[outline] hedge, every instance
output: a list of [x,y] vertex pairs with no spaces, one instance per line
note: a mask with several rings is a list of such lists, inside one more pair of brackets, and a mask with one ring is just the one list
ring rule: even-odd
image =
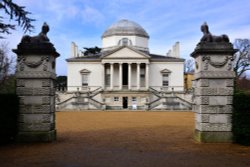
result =
[[17,117],[19,106],[19,101],[17,95],[13,94],[0,94],[0,140],[1,144],[8,142],[10,142],[14,140],[17,132]]
[[234,141],[237,143],[245,145],[250,145],[250,94],[248,94],[241,92],[237,92],[239,93],[235,93],[234,97],[233,108],[234,106],[233,119],[233,127]]

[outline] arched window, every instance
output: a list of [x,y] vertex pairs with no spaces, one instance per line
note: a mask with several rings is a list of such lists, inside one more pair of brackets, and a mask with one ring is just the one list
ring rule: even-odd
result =
[[121,38],[123,39],[119,40],[118,45],[121,46],[127,46],[132,45],[132,41],[127,38]]

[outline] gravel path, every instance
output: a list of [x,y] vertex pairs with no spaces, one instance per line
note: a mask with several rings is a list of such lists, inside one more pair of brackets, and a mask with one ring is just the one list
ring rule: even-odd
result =
[[28,144],[15,144],[4,146],[0,146],[0,166],[3,167],[15,166],[20,167],[113,167],[179,167],[185,166],[200,167],[209,167],[213,166],[228,167],[250,167],[250,147],[247,147],[234,144],[203,144],[197,143],[193,140],[194,116],[193,112],[57,112],[56,116],[57,124],[58,138],[56,142],[50,143]]

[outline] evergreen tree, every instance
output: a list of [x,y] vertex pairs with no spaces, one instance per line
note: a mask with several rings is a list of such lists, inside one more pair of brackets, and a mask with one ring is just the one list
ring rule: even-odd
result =
[[[3,10],[6,15],[8,15],[10,20],[14,20],[17,22],[18,26],[22,27],[23,31],[25,32],[29,31],[30,33],[34,28],[34,27],[31,23],[35,20],[28,17],[28,14],[29,16],[30,12],[26,11],[24,6],[20,6],[10,0],[0,0],[0,10]],[[9,34],[11,30],[15,30],[16,25],[9,23],[4,22],[4,17],[2,16],[0,16],[0,34]],[[0,38],[3,38],[2,35],[0,35]]]
[[101,52],[101,48],[100,48],[96,46],[94,47],[89,47],[91,48],[84,47],[84,49],[85,51],[81,52],[85,55],[83,56],[93,55],[97,54]]

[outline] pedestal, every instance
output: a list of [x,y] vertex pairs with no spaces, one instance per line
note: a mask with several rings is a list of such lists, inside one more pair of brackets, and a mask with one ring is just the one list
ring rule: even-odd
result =
[[17,141],[22,142],[48,142],[56,140],[55,115],[55,82],[56,76],[55,71],[56,59],[59,55],[56,51],[53,45],[49,42],[29,42],[22,42],[18,45],[17,49],[13,50],[17,55],[17,69],[16,78],[17,82],[16,89],[17,95],[19,96],[20,102],[18,120],[18,128]]
[[233,55],[236,51],[233,47],[231,43],[221,42],[222,43],[210,42],[203,42],[198,44],[191,56],[195,58],[195,73],[194,80],[195,78],[194,95],[194,103],[193,110],[195,113],[195,139],[200,142],[232,142],[232,106],[234,87],[234,79],[235,75],[233,71],[232,63],[233,59]]

